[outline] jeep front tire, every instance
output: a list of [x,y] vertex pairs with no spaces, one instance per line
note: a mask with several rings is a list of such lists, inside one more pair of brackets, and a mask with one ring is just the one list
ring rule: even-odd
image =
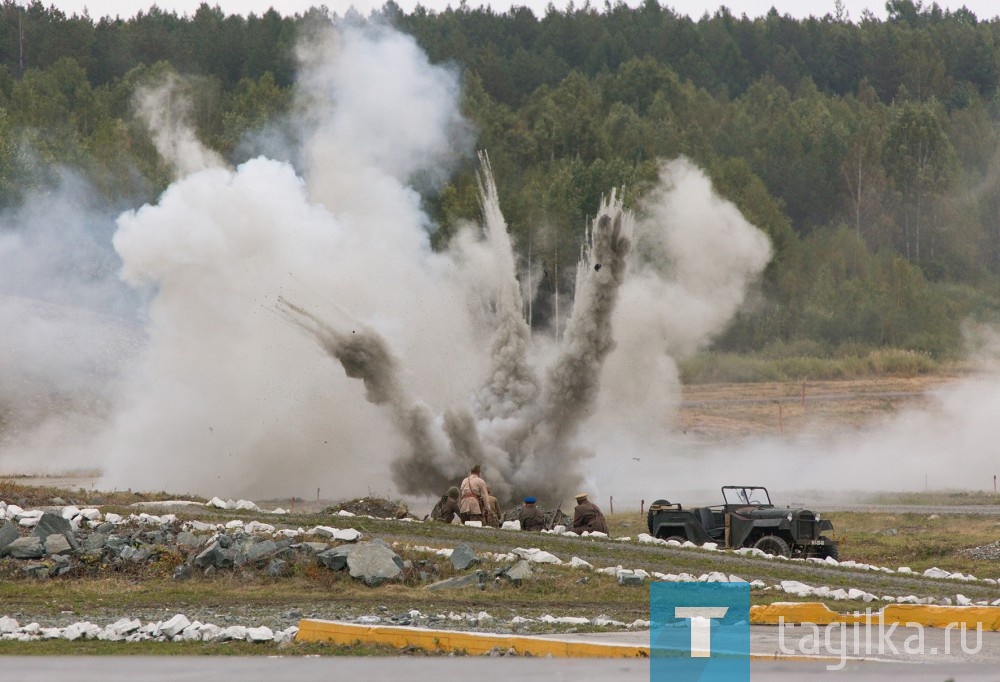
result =
[[773,535],[765,535],[757,540],[754,544],[753,547],[767,554],[778,556],[779,555],[787,557],[791,557],[791,550],[787,542],[779,536]]

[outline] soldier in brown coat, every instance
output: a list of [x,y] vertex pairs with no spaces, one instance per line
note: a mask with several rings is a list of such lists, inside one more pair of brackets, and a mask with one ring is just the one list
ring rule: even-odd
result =
[[519,513],[518,519],[522,530],[529,531],[539,531],[545,528],[545,515],[536,505],[537,500],[533,497],[526,497],[524,500],[524,507]]
[[588,501],[587,493],[580,493],[575,496],[578,505],[575,507],[573,523],[569,530],[577,534],[581,534],[585,531],[593,532],[595,531],[608,534],[608,530],[605,518],[600,509],[593,503]]
[[458,500],[459,498],[459,488],[454,486],[449,488],[446,494],[442,496],[431,512],[431,519],[450,524],[460,512]]

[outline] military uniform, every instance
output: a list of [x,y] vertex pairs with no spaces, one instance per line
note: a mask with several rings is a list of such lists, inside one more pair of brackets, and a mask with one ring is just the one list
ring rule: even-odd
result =
[[578,503],[574,512],[573,524],[570,530],[575,533],[581,534],[585,531],[594,532],[596,531],[608,534],[607,524],[602,512],[594,503],[588,501],[586,495],[582,494],[576,496]]
[[446,494],[444,494],[431,512],[431,519],[449,524],[453,522],[454,518],[459,515],[460,511],[459,505],[457,500]]
[[460,504],[460,516],[463,522],[468,521],[484,521],[489,511],[488,503],[489,493],[486,482],[476,473],[471,473],[462,482],[460,488],[461,497]]
[[519,512],[518,519],[522,530],[529,531],[539,531],[545,528],[546,522],[544,512],[532,503],[526,502],[524,508]]

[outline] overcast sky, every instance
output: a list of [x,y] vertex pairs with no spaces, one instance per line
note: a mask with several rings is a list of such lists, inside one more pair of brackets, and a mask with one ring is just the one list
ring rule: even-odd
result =
[[[834,11],[834,0],[805,1],[801,0],[733,0],[723,3],[706,0],[675,0],[664,3],[678,11],[697,18],[707,12],[711,13],[724,3],[735,15],[746,14],[752,17],[764,15],[773,5],[780,13],[800,17],[812,14],[821,16]],[[85,7],[94,18],[106,15],[128,17],[155,4],[163,9],[192,14],[202,1],[200,0],[116,0],[42,0],[46,6],[54,5],[68,14],[82,13]],[[226,13],[261,14],[273,5],[282,15],[300,12],[312,6],[322,4],[342,15],[352,5],[364,14],[383,5],[384,0],[328,0],[324,3],[311,0],[218,0],[208,4],[220,6]],[[996,0],[940,0],[938,5],[946,9],[970,8],[979,18],[991,18],[1000,14],[1000,6]],[[551,0],[467,0],[468,5],[475,7],[487,4],[502,12],[513,5],[528,6],[541,16]],[[885,18],[885,0],[843,0],[851,19],[858,20],[865,9],[870,9],[876,17]],[[449,5],[458,6],[458,0],[395,0],[406,11],[411,11],[418,2],[429,9],[443,9]],[[563,10],[570,0],[552,0],[552,4]],[[591,0],[595,7],[604,7],[604,0]],[[641,0],[625,0],[629,6],[641,4]],[[584,2],[578,1],[576,5],[581,6]]]

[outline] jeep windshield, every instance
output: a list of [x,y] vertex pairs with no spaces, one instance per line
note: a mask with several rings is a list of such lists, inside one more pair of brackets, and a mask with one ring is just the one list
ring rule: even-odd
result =
[[772,506],[767,490],[763,487],[751,486],[726,486],[722,488],[725,505],[741,506],[745,505],[762,506]]

